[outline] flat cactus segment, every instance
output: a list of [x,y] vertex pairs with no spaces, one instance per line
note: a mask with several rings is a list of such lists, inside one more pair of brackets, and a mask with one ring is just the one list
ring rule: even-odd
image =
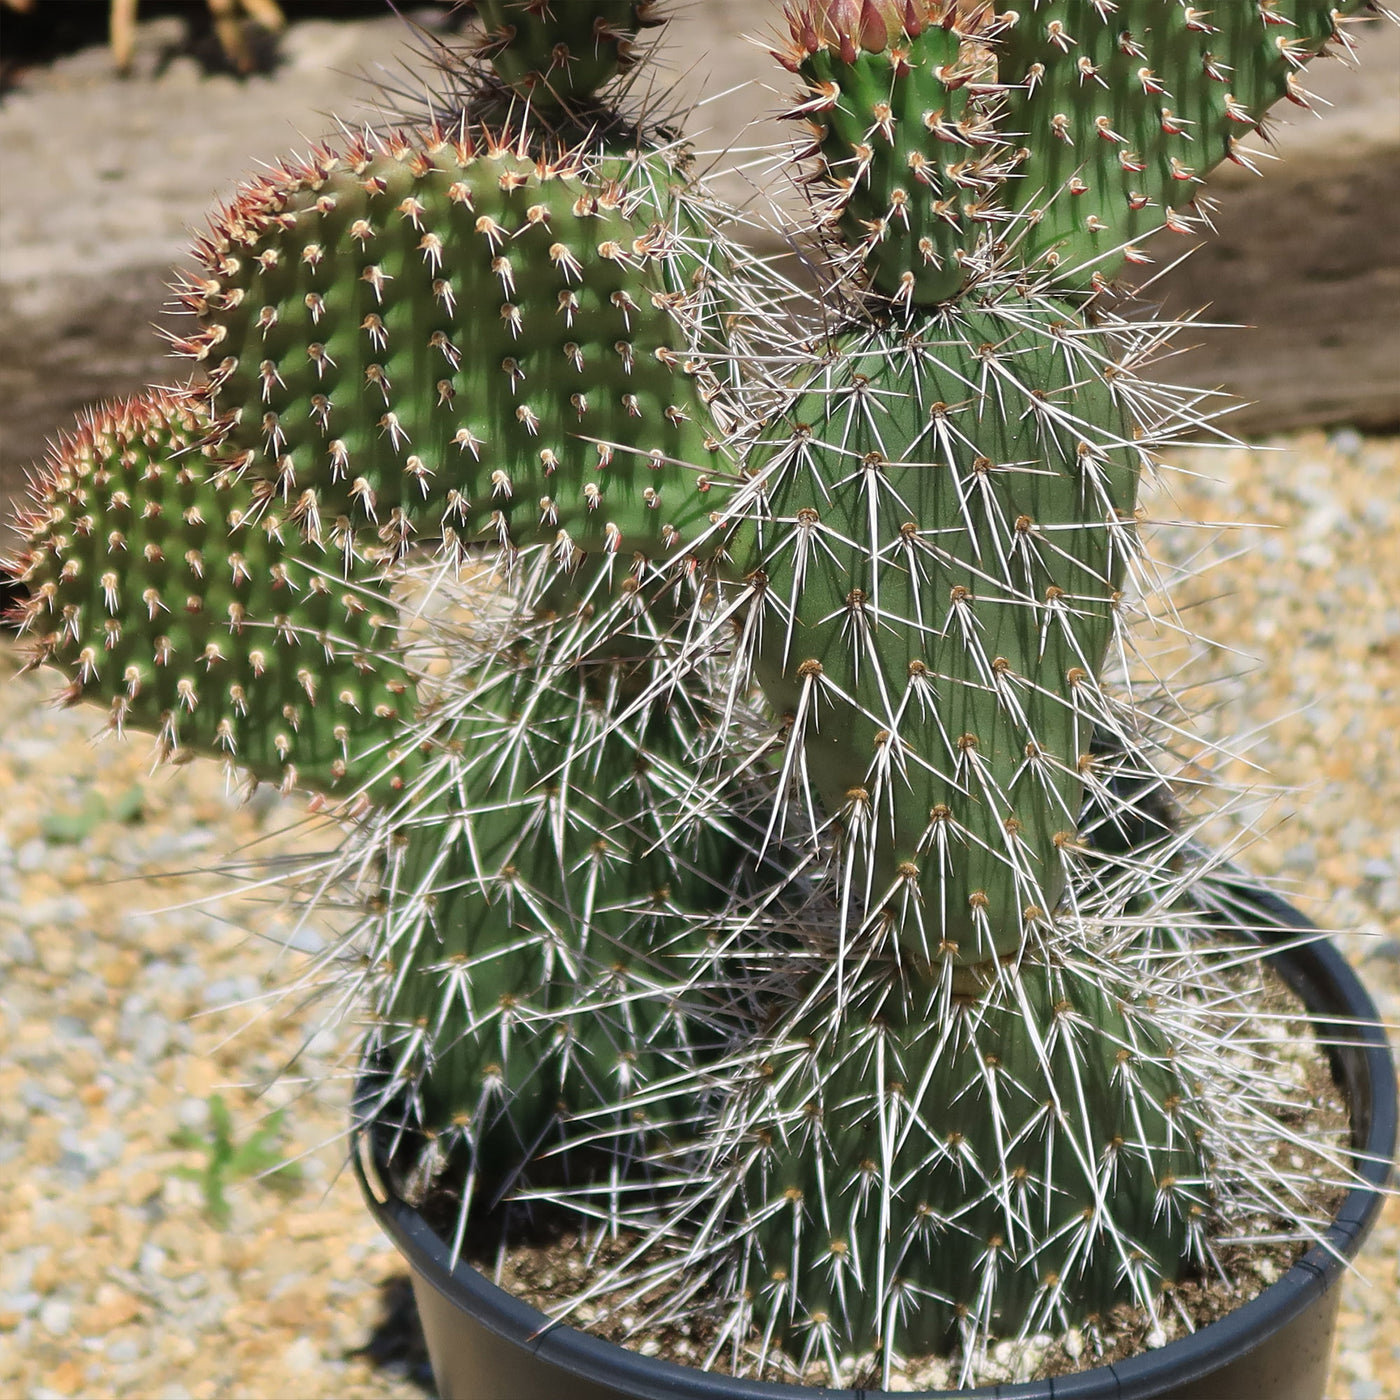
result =
[[632,63],[635,37],[642,28],[657,24],[655,0],[523,0],[478,0],[477,9],[487,29],[482,48],[497,76],[518,96],[537,108],[570,107],[592,96]]
[[927,307],[957,295],[971,277],[966,259],[1000,216],[989,196],[1001,183],[1008,150],[989,120],[983,91],[976,82],[979,59],[960,60],[965,41],[953,27],[954,11],[948,8],[941,23],[910,25],[912,35],[897,29],[887,38],[883,21],[874,37],[880,47],[874,52],[850,44],[833,28],[813,25],[811,11],[790,12],[794,48],[780,56],[807,81],[809,92],[792,114],[807,118],[821,161],[819,209],[870,274],[875,289],[897,302]]
[[574,550],[662,553],[705,526],[723,491],[724,462],[707,425],[712,376],[689,352],[672,310],[691,292],[669,279],[672,225],[620,183],[569,156],[549,163],[459,132],[454,141],[437,132],[385,141],[382,151],[357,141],[343,158],[325,152],[246,191],[200,248],[209,276],[187,293],[206,328],[182,344],[211,371],[211,411],[234,418],[226,447],[286,499],[304,501],[306,526],[342,519],[398,548],[443,540],[555,546],[566,559]]
[[250,484],[217,465],[219,436],[195,396],[155,390],[144,397],[98,409],[56,447],[35,486],[33,507],[22,520],[28,548],[15,570],[31,595],[20,611],[21,629],[33,638],[32,664],[53,664],[68,676],[64,702],[95,701],[108,705],[112,725],[156,733],[165,756],[213,755],[239,765],[260,780],[328,793],[385,795],[403,780],[395,755],[416,704],[413,681],[392,653],[394,611],[386,590],[371,579],[353,585],[338,579],[320,549],[307,546],[278,501],[255,495]]
[[1300,78],[1302,67],[1332,41],[1344,44],[1337,27],[1342,17],[1371,7],[1362,0],[1250,0],[1196,7],[1173,0],[1122,0],[1110,6],[1091,0],[1031,0],[997,29],[997,74],[1006,98],[997,126],[1024,151],[1005,199],[1031,219],[1018,255],[1027,264],[1048,260],[1062,268],[1065,282],[1086,290],[1118,273],[1125,260],[1146,260],[1141,240],[1164,225],[1185,231],[1195,226],[1188,212],[1209,172],[1227,158],[1249,164],[1238,146],[1258,129],[1268,110],[1284,98],[1308,106]]
[[610,688],[621,663],[581,672],[553,672],[541,651],[527,646],[484,670],[442,716],[440,757],[410,796],[411,806],[387,824],[365,940],[377,989],[371,1059],[386,1070],[381,1093],[409,1093],[415,1127],[430,1136],[434,1159],[463,1161],[487,1191],[514,1175],[549,1178],[548,1156],[565,1135],[608,1138],[613,1152],[644,1151],[651,1134],[696,1112],[696,1098],[648,1097],[656,1083],[691,1070],[723,1044],[738,992],[719,962],[726,935],[718,920],[758,865],[732,811],[720,822],[678,822],[678,794],[691,784],[699,743],[697,716],[681,701],[621,722],[613,718]]
[[1116,391],[1111,348],[1067,311],[1012,299],[985,311],[950,310],[907,331],[877,330],[851,335],[816,372],[766,447],[747,581],[762,617],[752,663],[769,702],[794,725],[788,775],[801,783],[803,804],[839,822],[851,900],[868,927],[894,917],[902,940],[924,964],[945,956],[962,965],[1017,952],[1028,928],[1055,910],[1071,859],[1096,718],[1104,712],[1097,682],[1115,626],[1117,591],[1136,546],[1132,516],[1141,458],[1128,401]]
[[1173,1066],[1172,1049],[1150,1018],[1113,986],[1057,968],[1021,963],[979,997],[954,999],[890,972],[871,974],[850,1004],[834,1011],[829,989],[820,989],[779,1028],[724,1113],[724,1137],[741,1144],[730,1164],[746,1229],[740,1245],[757,1325],[792,1355],[822,1355],[832,1344],[842,1354],[944,1355],[971,1337],[1011,1337],[1078,1325],[1121,1304],[1156,1307],[1163,1292],[1198,1262],[1208,1198],[1187,1087]]
[[791,44],[775,56],[809,84],[791,115],[809,119],[815,139],[817,212],[822,224],[839,228],[854,266],[834,265],[843,274],[863,265],[874,289],[899,305],[929,307],[960,294],[999,260],[1052,271],[1060,294],[1100,290],[1130,263],[1154,260],[1143,244],[1158,230],[1192,231],[1200,222],[1191,209],[1209,172],[1226,159],[1251,165],[1240,144],[1259,130],[1270,108],[1283,99],[1308,106],[1300,70],[1331,43],[1347,47],[1339,28],[1347,15],[1376,8],[1366,0],[1247,0],[1206,9],[1173,0],[1034,0],[1000,11],[971,0],[801,0],[788,9]]

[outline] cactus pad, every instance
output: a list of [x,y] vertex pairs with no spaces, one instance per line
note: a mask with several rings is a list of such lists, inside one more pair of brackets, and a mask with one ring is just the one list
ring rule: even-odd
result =
[[548,544],[568,563],[577,550],[665,553],[703,526],[722,495],[723,466],[707,424],[708,371],[686,352],[670,309],[689,292],[668,282],[670,231],[655,210],[637,215],[638,197],[567,156],[547,163],[460,131],[452,141],[437,130],[418,140],[395,137],[381,151],[359,141],[342,157],[324,152],[245,191],[199,248],[208,274],[187,296],[207,327],[181,344],[210,369],[212,412],[232,417],[226,449],[300,508],[311,538],[314,522],[346,521],[397,549],[450,537],[463,543]]
[[[438,718],[439,757],[384,827],[362,940],[369,949],[376,1011],[369,1049],[387,1100],[407,1092],[412,1126],[430,1137],[429,1161],[457,1161],[472,1181],[496,1184],[522,1174],[538,1182],[563,1168],[542,1160],[566,1138],[603,1139],[613,1159],[647,1149],[650,1134],[695,1115],[696,1096],[650,1096],[655,1085],[715,1056],[732,1030],[742,992],[720,958],[727,934],[716,920],[755,879],[758,867],[737,812],[723,826],[677,820],[700,748],[699,714],[683,699],[619,721],[617,693],[631,662],[553,671],[536,640],[482,667]],[[587,1172],[587,1140],[569,1172]],[[469,1187],[463,1192],[463,1219],[474,1205]],[[362,868],[358,850],[346,859],[347,869]]]
[[806,787],[805,803],[841,820],[850,897],[870,927],[889,915],[900,921],[903,941],[924,965],[943,956],[968,964],[1017,952],[1029,926],[1052,912],[1063,888],[1100,700],[1096,686],[1115,624],[1116,593],[1135,544],[1132,513],[1141,454],[1110,346],[1067,312],[1010,298],[985,311],[951,311],[911,332],[868,331],[834,351],[788,414],[762,474],[763,499],[749,582],[764,615],[754,666],[771,704],[790,717],[801,752],[788,766]]
[[195,396],[161,390],[95,411],[57,445],[36,485],[35,504],[21,522],[28,548],[15,571],[31,594],[20,613],[21,628],[33,638],[33,664],[50,663],[68,674],[63,701],[99,700],[109,706],[111,724],[155,732],[165,756],[214,754],[280,786],[350,794],[367,785],[380,795],[403,783],[394,758],[416,704],[413,681],[392,653],[394,608],[364,560],[357,560],[364,582],[340,580],[334,555],[305,544],[283,504],[219,464],[219,436]]
[[1150,260],[1141,242],[1162,226],[1184,232],[1196,228],[1191,208],[1208,173],[1226,159],[1249,165],[1240,143],[1256,132],[1269,109],[1283,99],[1308,106],[1301,69],[1331,41],[1346,46],[1338,27],[1345,15],[1370,7],[1361,0],[1234,0],[1201,8],[1172,0],[1031,0],[1012,24],[994,21],[998,81],[1006,87],[1006,105],[996,124],[1022,151],[1004,200],[1031,223],[1017,257],[1026,264],[1044,259],[1061,268],[1064,282],[1086,289],[1117,274],[1124,260]]
[[964,39],[953,27],[954,11],[924,26],[909,16],[910,37],[897,25],[892,35],[879,13],[854,35],[876,50],[864,47],[816,6],[790,12],[794,47],[780,57],[808,81],[809,95],[791,114],[808,120],[822,168],[817,186],[828,190],[818,207],[846,244],[839,256],[867,266],[875,289],[899,304],[929,306],[955,296],[971,278],[968,257],[1004,216],[994,196],[1004,177],[1009,149],[990,121],[984,88],[976,82],[979,57],[964,55]]
[[837,228],[850,249],[835,269],[862,262],[875,289],[898,304],[927,307],[957,295],[1000,259],[1051,270],[1060,293],[1101,289],[1128,262],[1151,262],[1143,242],[1162,227],[1188,233],[1198,225],[1192,208],[1208,173],[1225,159],[1251,165],[1241,146],[1279,100],[1309,105],[1299,74],[1330,43],[1347,47],[1339,26],[1368,0],[1263,0],[1201,8],[1170,0],[1035,0],[997,13],[979,0],[801,0],[788,8],[791,42],[776,56],[808,84],[792,115],[808,119],[814,134],[820,222]]
[[1080,1324],[1120,1303],[1148,1305],[1197,1260],[1207,1198],[1188,1094],[1152,1026],[1111,987],[1063,970],[1026,964],[978,998],[948,1000],[938,988],[911,986],[893,973],[868,976],[852,1003],[834,1012],[830,995],[813,997],[776,1037],[731,1112],[730,1139],[744,1141],[740,1194],[747,1212],[747,1276],[759,1325],[793,1354],[824,1354],[830,1344],[853,1356],[891,1346],[901,1355],[944,1354],[969,1335],[1012,1336]]

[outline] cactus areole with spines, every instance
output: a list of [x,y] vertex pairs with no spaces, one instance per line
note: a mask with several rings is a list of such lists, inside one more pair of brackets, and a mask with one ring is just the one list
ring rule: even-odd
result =
[[26,518],[21,621],[34,658],[64,672],[63,700],[104,702],[113,726],[152,731],[165,758],[212,754],[278,785],[342,799],[343,845],[311,873],[311,914],[333,888],[356,917],[312,971],[365,1007],[364,1088],[406,1197],[456,1201],[452,1252],[499,1200],[549,1203],[621,1242],[621,1261],[561,1307],[613,1290],[652,1329],[700,1318],[738,1373],[882,1379],[917,1352],[955,1355],[959,1383],[972,1384],[991,1341],[1096,1323],[1120,1304],[1158,1319],[1178,1283],[1219,1269],[1231,1230],[1315,1236],[1321,1224],[1275,1157],[1307,1154],[1312,1175],[1355,1181],[1348,1153],[1294,1134],[1288,1088],[1260,1049],[1236,976],[1254,948],[1221,957],[1202,846],[1162,794],[1176,739],[1136,670],[1126,620],[1156,585],[1138,536],[1137,481],[1166,445],[1209,430],[1198,400],[1145,375],[1174,326],[1115,316],[1105,293],[1166,232],[1196,228],[1200,184],[1281,99],[1307,104],[1299,73],[1365,5],[1269,0],[1201,8],[1159,0],[789,0],[780,62],[803,83],[790,114],[809,125],[810,219],[793,232],[823,284],[819,303],[728,238],[737,216],[706,191],[682,142],[628,105],[629,73],[656,8],[643,0],[478,0],[486,32],[424,115],[272,167],[215,216],[182,294],[200,324],[176,343],[207,379],[95,412],[55,447]]

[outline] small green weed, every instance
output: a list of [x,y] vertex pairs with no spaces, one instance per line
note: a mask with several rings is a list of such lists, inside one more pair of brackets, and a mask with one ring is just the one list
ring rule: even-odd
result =
[[103,823],[110,820],[128,824],[141,821],[145,814],[145,794],[140,784],[135,784],[110,800],[97,791],[88,791],[80,811],[52,812],[43,819],[41,830],[44,839],[52,844],[80,843]]
[[218,1093],[209,1097],[209,1124],[204,1132],[184,1128],[171,1136],[172,1145],[187,1149],[200,1149],[207,1157],[202,1167],[175,1167],[177,1176],[200,1183],[203,1191],[206,1217],[219,1228],[226,1228],[232,1214],[225,1192],[231,1182],[257,1176],[278,1191],[290,1193],[298,1188],[302,1179],[301,1167],[295,1163],[284,1163],[278,1145],[283,1131],[283,1110],[275,1111],[240,1144],[234,1141],[232,1118],[225,1100]]

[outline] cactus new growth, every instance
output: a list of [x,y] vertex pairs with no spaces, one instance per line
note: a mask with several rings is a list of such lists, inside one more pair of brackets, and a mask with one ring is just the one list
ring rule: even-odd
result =
[[[1263,1216],[1302,1241],[1319,1228],[1298,1179],[1264,1163],[1288,1133],[1268,1060],[1253,1047],[1237,967],[1261,956],[1242,931],[1225,957],[1207,855],[1167,792],[1173,759],[1133,656],[1130,624],[1153,589],[1136,492],[1166,448],[1208,426],[1195,395],[1152,382],[1147,368],[1175,327],[1105,309],[1110,283],[1158,231],[1197,226],[1200,183],[1283,98],[1306,104],[1299,73],[1365,5],[1272,0],[1202,10],[1170,0],[791,0],[778,60],[805,85],[791,111],[813,138],[799,165],[812,217],[790,233],[821,277],[820,304],[732,239],[740,219],[705,191],[688,148],[626,104],[638,33],[663,17],[632,0],[479,0],[486,38],[450,70],[441,112],[281,163],[215,216],[183,293],[200,325],[176,343],[207,379],[97,413],[57,446],[25,525],[23,631],[68,679],[62,699],[106,702],[115,726],[151,730],[165,753],[218,754],[260,779],[341,799],[342,848],[315,870],[307,918],[329,901],[356,911],[347,937],[306,975],[366,1014],[363,1078],[404,1192],[456,1197],[455,1252],[478,1214],[506,1198],[565,1208],[628,1242],[593,1294],[624,1296],[641,1329],[701,1315],[719,1338],[706,1364],[848,1384],[919,1355],[950,1355],[968,1384],[992,1340],[1093,1323],[1121,1304],[1158,1316],[1179,1282],[1223,1269],[1218,1243],[1241,1218]],[[1292,1139],[1316,1175],[1352,1179],[1342,1150]]]
[[988,0],[795,0],[787,7],[792,40],[776,56],[809,84],[808,96],[791,114],[809,121],[821,160],[815,182],[825,190],[824,209],[884,296],[928,305],[956,295],[1011,245],[1016,267],[1053,267],[1060,295],[1103,287],[1128,263],[1154,260],[1142,244],[1161,228],[1188,233],[1200,226],[1195,204],[1208,173],[1226,159],[1251,164],[1242,142],[1261,129],[1269,109],[1282,99],[1309,107],[1301,69],[1330,43],[1346,48],[1345,17],[1372,8],[1363,0],[1252,0],[1204,9],[1166,0],[1030,0],[1018,9],[996,10]]

